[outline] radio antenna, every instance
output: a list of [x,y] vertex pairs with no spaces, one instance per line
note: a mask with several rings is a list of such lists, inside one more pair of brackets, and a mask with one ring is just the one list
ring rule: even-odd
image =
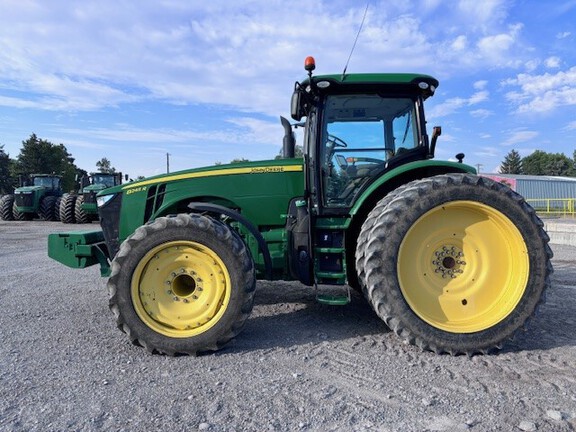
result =
[[369,1],[367,1],[362,21],[359,28],[355,39],[353,45],[346,63],[342,74],[342,79],[344,79],[347,69],[349,63],[357,42],[360,34],[362,30],[366,17],[369,5]]

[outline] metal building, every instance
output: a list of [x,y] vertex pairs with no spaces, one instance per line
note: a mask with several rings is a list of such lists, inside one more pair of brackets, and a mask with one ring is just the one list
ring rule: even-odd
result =
[[525,175],[499,174],[483,173],[481,175],[506,184],[527,199],[576,199],[576,178],[570,177],[541,176]]
[[481,175],[506,184],[521,195],[533,206],[539,210],[547,211],[551,213],[563,213],[574,214],[575,210],[576,194],[576,178],[572,177],[541,176],[527,175],[499,174],[483,173]]

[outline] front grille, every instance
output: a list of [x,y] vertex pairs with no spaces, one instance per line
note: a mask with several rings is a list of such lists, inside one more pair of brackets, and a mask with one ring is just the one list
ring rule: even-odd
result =
[[87,192],[83,193],[84,203],[91,204],[95,204],[96,202],[96,192],[92,192],[94,191],[90,192]]
[[33,204],[33,194],[21,194],[19,193],[15,195],[15,202],[18,207],[31,207]]
[[105,205],[99,208],[100,223],[109,252],[109,257],[111,260],[115,256],[119,249],[119,230],[120,214],[122,202],[122,194],[118,193]]

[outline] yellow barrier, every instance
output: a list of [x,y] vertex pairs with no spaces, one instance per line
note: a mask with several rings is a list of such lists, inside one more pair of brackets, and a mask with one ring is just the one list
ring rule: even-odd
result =
[[576,217],[575,205],[576,203],[576,198],[559,199],[543,198],[541,199],[528,199],[526,200],[538,213],[552,215],[559,215]]

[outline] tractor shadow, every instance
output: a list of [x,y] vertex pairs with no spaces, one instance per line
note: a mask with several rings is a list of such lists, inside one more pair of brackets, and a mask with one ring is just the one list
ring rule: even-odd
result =
[[297,347],[303,345],[320,343],[324,341],[336,341],[351,340],[376,337],[390,332],[387,326],[380,320],[360,293],[351,290],[351,302],[344,306],[333,306],[321,304],[316,301],[314,289],[297,283],[277,282],[258,282],[253,311],[243,330],[226,351],[247,351]]
[[[239,352],[283,348],[292,348],[309,344],[315,345],[327,341],[348,341],[352,345],[366,339],[379,342],[403,344],[374,312],[361,293],[351,290],[351,302],[344,306],[330,306],[316,302],[314,289],[294,282],[258,282],[254,308],[244,329],[223,352]],[[562,347],[576,346],[576,289],[574,285],[574,270],[570,268],[557,268],[552,277],[552,287],[548,290],[546,302],[540,306],[536,314],[528,323],[527,330],[518,332],[515,338],[507,343],[501,353],[507,353],[546,350]]]

